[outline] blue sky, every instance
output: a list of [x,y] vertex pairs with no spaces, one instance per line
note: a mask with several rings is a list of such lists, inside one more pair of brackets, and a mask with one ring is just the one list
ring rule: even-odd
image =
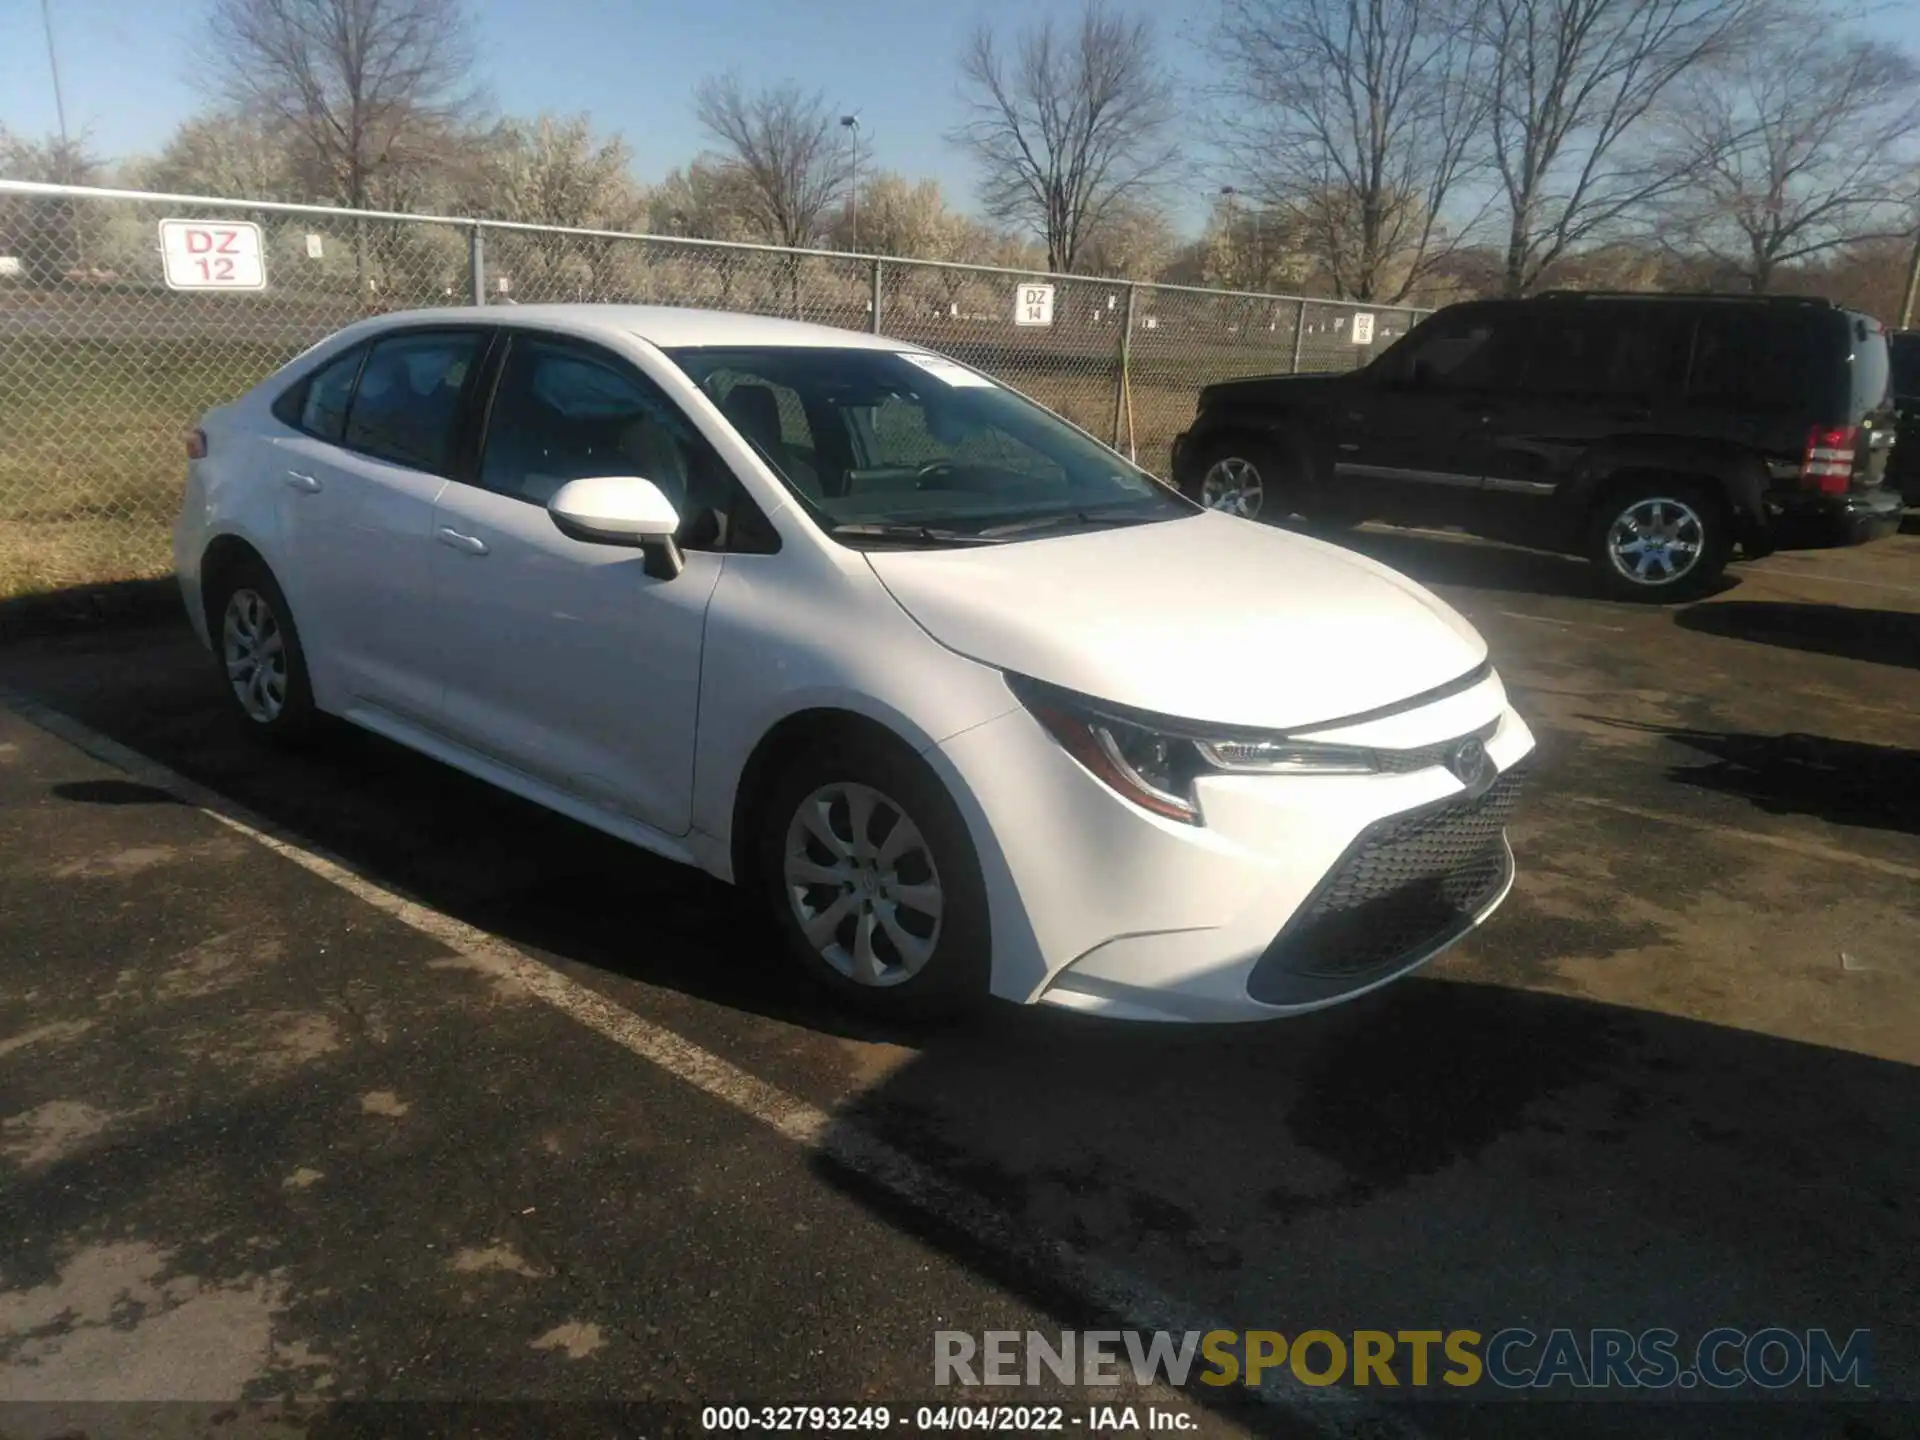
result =
[[[671,5],[598,0],[470,0],[479,23],[480,75],[501,112],[587,111],[597,126],[626,133],[640,178],[652,181],[706,145],[690,114],[690,89],[701,76],[737,67],[751,80],[786,80],[823,89],[833,105],[862,114],[862,163],[940,179],[955,204],[971,207],[973,182],[966,162],[943,138],[962,114],[956,96],[956,57],[974,25],[983,20],[1010,32],[1036,13],[1077,14],[1081,0],[982,0],[936,4],[902,0],[707,0]],[[88,130],[93,150],[112,159],[156,151],[177,122],[204,103],[194,51],[202,12],[198,4],[133,3],[129,0],[50,0],[70,128]],[[0,123],[29,135],[53,132],[56,118],[37,0],[0,0]],[[1200,70],[1189,41],[1203,30],[1215,0],[1162,0],[1151,8],[1173,57],[1190,76]],[[1920,52],[1920,0],[1888,0],[1869,25]],[[1196,170],[1175,207],[1188,224],[1202,216],[1214,187]]]

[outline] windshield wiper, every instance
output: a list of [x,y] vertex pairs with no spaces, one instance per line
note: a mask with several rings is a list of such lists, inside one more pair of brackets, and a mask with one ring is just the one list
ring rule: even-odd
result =
[[982,534],[957,532],[923,525],[857,522],[834,525],[830,533],[837,538],[872,539],[908,545],[936,548],[995,544],[995,540]]
[[1002,525],[988,527],[976,533],[983,537],[1000,537],[1069,525],[1122,526],[1150,523],[1170,517],[1160,513],[1143,513],[1136,507],[1104,508],[1053,512]]

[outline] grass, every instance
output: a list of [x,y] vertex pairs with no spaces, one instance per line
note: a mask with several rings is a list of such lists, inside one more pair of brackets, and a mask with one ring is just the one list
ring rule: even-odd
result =
[[185,466],[183,435],[201,413],[250,387],[294,352],[288,348],[188,340],[65,341],[26,334],[0,341],[0,598],[162,575],[171,570],[170,533],[179,506]]
[[[162,576],[171,570],[170,541],[184,474],[183,435],[203,411],[242,393],[304,347],[293,335],[276,344],[199,334],[176,338],[70,339],[19,331],[0,337],[0,599]],[[1195,346],[1185,355],[1136,354],[1132,370],[1133,440],[1141,464],[1166,475],[1170,442],[1192,419],[1198,387],[1214,379],[1285,367],[1284,358],[1246,348]],[[955,351],[1106,441],[1114,437],[1114,356],[996,346],[973,357],[957,344]]]

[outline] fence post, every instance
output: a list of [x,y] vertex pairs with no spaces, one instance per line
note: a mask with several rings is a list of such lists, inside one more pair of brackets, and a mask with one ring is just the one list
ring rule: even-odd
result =
[[1138,286],[1133,282],[1127,282],[1126,299],[1118,356],[1118,367],[1114,403],[1112,447],[1117,451],[1121,446],[1123,418],[1128,394],[1131,331],[1133,327]]
[[473,306],[486,305],[483,229],[475,222],[469,233],[469,259],[472,299]]
[[1292,358],[1289,373],[1299,373],[1303,351],[1307,311],[1307,301],[1303,299],[1298,302]]
[[879,257],[875,257],[872,263],[871,278],[871,333],[880,334],[882,330],[882,274],[883,262]]

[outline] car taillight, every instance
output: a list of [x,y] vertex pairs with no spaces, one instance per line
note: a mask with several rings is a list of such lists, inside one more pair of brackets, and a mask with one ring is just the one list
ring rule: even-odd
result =
[[208,444],[207,437],[203,429],[196,428],[187,433],[185,440],[187,457],[191,460],[205,458],[208,453]]
[[1828,493],[1843,493],[1848,490],[1854,466],[1858,427],[1831,428],[1815,427],[1808,434],[1801,472],[1801,487]]

